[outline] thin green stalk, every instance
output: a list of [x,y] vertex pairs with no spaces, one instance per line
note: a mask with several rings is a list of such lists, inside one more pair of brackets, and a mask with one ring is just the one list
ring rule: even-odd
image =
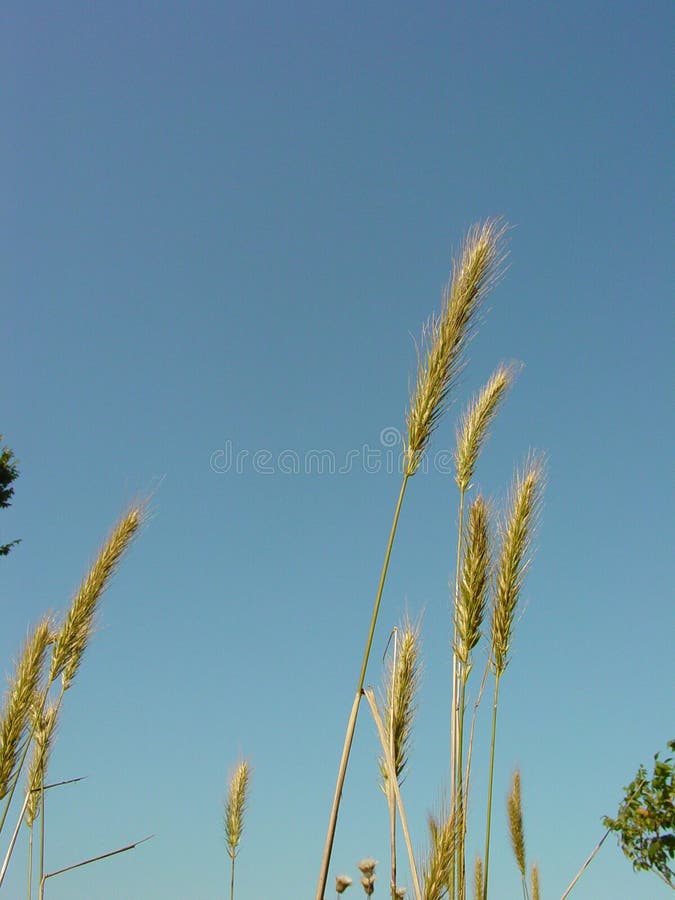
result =
[[[464,514],[465,488],[460,487],[460,494],[458,518],[458,532],[456,556],[456,572],[453,615],[452,666],[452,703],[451,726],[451,809],[456,811],[458,807],[457,778],[457,767],[458,749],[457,745],[458,733],[457,723],[458,683],[459,673],[457,656],[455,651],[457,636],[455,611],[459,596],[462,541],[464,525]],[[449,899],[453,900],[456,896],[456,863],[459,852],[459,843],[458,841],[451,866],[451,875],[449,889]]]
[[[390,824],[391,896],[392,900],[396,900],[397,872],[396,837],[396,807],[394,790],[387,780],[385,783],[387,787],[387,796]],[[393,633],[393,661],[391,677],[392,681],[391,686],[390,721],[389,731],[391,760],[395,760],[394,708],[394,699],[396,695],[397,662],[398,640],[398,630],[395,626]]]
[[28,859],[27,889],[27,896],[28,900],[31,900],[32,896],[32,880],[33,858],[33,827],[31,826],[29,830]]
[[341,797],[357,720],[358,712],[382,596],[400,513],[410,473],[406,471],[403,477],[386,550],[375,600],[355,696],[347,726],[326,838],[315,900],[323,900],[325,892]]
[[499,674],[496,674],[493,710],[491,741],[489,773],[487,814],[486,825],[486,837],[484,861],[483,890],[483,900],[487,900],[488,893],[489,859],[491,820],[495,747],[499,686],[500,678]]
[[230,889],[230,900],[233,900],[234,896],[235,871],[235,858],[233,855],[231,858],[231,866]]
[[45,777],[45,766],[43,757],[41,765],[40,792],[40,835],[39,874],[40,884],[43,885],[44,865],[45,833],[45,791],[44,787]]
[[457,796],[458,825],[456,859],[457,873],[457,893],[459,900],[465,900],[466,889],[465,880],[464,837],[464,823],[466,815],[463,781],[462,774],[465,706],[467,675],[463,668],[461,675],[461,680],[459,702],[458,727]]

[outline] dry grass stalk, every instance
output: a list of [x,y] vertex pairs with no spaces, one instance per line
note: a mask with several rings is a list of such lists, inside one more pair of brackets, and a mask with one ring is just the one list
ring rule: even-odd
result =
[[482,900],[483,890],[483,869],[481,857],[477,856],[474,867],[474,900]]
[[237,765],[230,780],[225,806],[225,814],[224,821],[227,852],[231,860],[230,898],[234,898],[234,884],[235,862],[244,828],[244,816],[248,798],[251,770],[249,763],[245,760]]
[[515,367],[511,365],[500,365],[477,396],[473,398],[469,406],[462,416],[457,427],[455,457],[456,481],[460,491],[468,491],[480,450],[488,435],[489,428],[507,391],[515,376]]
[[423,870],[423,900],[440,900],[446,892],[454,860],[458,831],[458,826],[455,812],[451,811],[442,824],[433,816],[429,816],[430,848],[428,858]]
[[387,738],[386,729],[378,708],[376,697],[372,688],[367,688],[363,692],[372,714],[384,756],[388,777],[388,784],[393,790],[395,797],[407,851],[415,900],[422,900],[422,894],[405,810],[398,781],[395,774],[395,765],[390,744]]
[[50,671],[50,681],[54,682],[60,674],[64,690],[68,689],[78,669],[92,632],[98,602],[123,554],[130,544],[143,521],[144,506],[136,504],[132,507],[116,526],[77,592],[56,639]]
[[525,843],[523,823],[520,774],[517,769],[513,776],[511,790],[507,799],[507,808],[509,831],[512,847],[518,868],[524,881],[526,877]]
[[540,900],[540,892],[539,873],[538,866],[534,863],[531,868],[531,900]]
[[445,408],[450,390],[461,368],[463,351],[472,331],[476,315],[483,299],[498,277],[500,266],[504,258],[501,247],[506,226],[495,220],[489,220],[482,224],[474,226],[467,235],[460,259],[454,262],[451,283],[444,295],[441,314],[433,317],[424,329],[419,357],[417,380],[406,415],[408,431],[405,468],[407,475],[415,474],[430,438]]
[[523,473],[517,473],[513,487],[506,519],[501,530],[501,547],[497,571],[492,622],[492,659],[495,673],[499,678],[507,668],[515,612],[529,561],[528,557],[540,504],[543,484],[543,461],[534,456]]
[[10,789],[13,776],[18,775],[17,768],[25,739],[35,695],[40,688],[47,650],[52,641],[51,619],[43,618],[25,643],[9,688],[0,723],[0,799],[4,798]]

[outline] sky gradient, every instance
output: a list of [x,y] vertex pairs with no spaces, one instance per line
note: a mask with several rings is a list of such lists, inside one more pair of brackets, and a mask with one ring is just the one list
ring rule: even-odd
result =
[[[519,897],[519,879],[506,834],[505,795],[514,766],[521,768],[528,856],[539,863],[543,898],[558,898],[603,832],[602,815],[615,813],[623,787],[673,737],[672,470],[672,129],[672,5],[661,2],[284,4],[195,2],[6,3],[0,16],[2,221],[3,395],[0,431],[21,462],[13,507],[0,515],[0,541],[23,540],[1,564],[0,667],[8,673],[29,624],[47,610],[62,611],[113,523],[135,497],[151,495],[149,520],[105,597],[94,639],[64,709],[50,771],[54,780],[86,775],[88,780],[48,797],[47,869],[156,834],[137,851],[50,881],[48,900],[210,900],[227,895],[222,806],[228,774],[242,755],[254,766],[251,799],[238,867],[238,900],[312,900],[340,751],[400,476],[391,469],[416,366],[415,339],[434,310],[467,227],[491,215],[509,222],[509,269],[489,299],[451,407],[434,437],[428,472],[414,476],[403,510],[367,680],[377,685],[388,633],[406,611],[423,617],[424,677],[405,795],[416,848],[425,846],[425,812],[437,806],[447,781],[450,659],[449,578],[453,577],[457,496],[447,461],[457,413],[502,359],[524,364],[479,464],[476,482],[499,509],[513,473],[533,448],[547,455],[546,496],[511,662],[501,686],[491,877],[495,900]],[[387,808],[378,786],[375,728],[361,711],[330,872],[354,874],[357,860],[369,854],[382,862],[376,897],[385,895]],[[671,894],[652,874],[635,875],[611,836],[573,894],[575,900],[658,900]],[[489,703],[484,703],[475,752],[470,854],[482,848]],[[6,896],[24,897],[24,845],[15,857]],[[312,452],[327,451],[346,472],[317,474]],[[298,459],[301,471],[288,475],[280,460]],[[240,472],[225,461],[245,450]]]

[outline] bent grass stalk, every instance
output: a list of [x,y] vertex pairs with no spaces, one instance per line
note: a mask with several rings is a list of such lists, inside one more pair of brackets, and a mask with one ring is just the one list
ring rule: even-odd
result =
[[396,769],[394,759],[391,750],[386,728],[379,711],[376,698],[372,688],[366,688],[363,693],[370,708],[383,752],[391,785],[395,796],[408,856],[416,900],[422,900],[422,894],[408,824],[399,784],[395,774]]
[[417,470],[433,433],[447,405],[449,393],[461,369],[464,348],[471,335],[477,313],[486,294],[498,278],[504,257],[501,247],[506,228],[499,220],[489,220],[472,228],[466,237],[460,259],[454,262],[450,287],[445,291],[441,314],[432,318],[423,331],[423,347],[418,349],[418,371],[406,418],[408,432],[404,456],[404,474],[380,577],[354,699],[346,731],[322,858],[315,900],[324,899],[341,797],[354,735],[360,702],[375,629],[399,516],[408,480]]

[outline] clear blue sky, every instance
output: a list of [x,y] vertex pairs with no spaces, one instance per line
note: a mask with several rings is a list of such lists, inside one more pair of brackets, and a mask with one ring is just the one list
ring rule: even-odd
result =
[[[525,363],[482,459],[476,482],[499,503],[516,464],[534,447],[548,455],[546,502],[511,665],[503,682],[498,742],[492,882],[495,900],[517,898],[520,886],[506,837],[504,799],[512,769],[522,768],[528,853],[540,865],[544,898],[557,898],[602,833],[601,817],[616,810],[623,786],[673,735],[673,610],[667,551],[672,545],[671,289],[672,265],[671,5],[665,2],[467,3],[33,3],[5,3],[1,22],[3,391],[0,429],[22,463],[13,507],[0,516],[0,536],[23,543],[2,561],[0,664],[7,672],[29,625],[47,609],[62,611],[113,522],[133,498],[154,490],[151,518],[105,598],[95,638],[66,704],[50,773],[55,779],[87,775],[85,783],[49,796],[47,867],[53,869],[155,832],[155,840],[132,853],[50,882],[49,900],[210,900],[227,895],[221,807],[228,773],[242,753],[255,767],[247,828],[239,860],[239,900],[304,900],[313,896],[342,739],[399,479],[395,473],[366,471],[361,451],[350,473],[287,475],[274,466],[283,451],[331,450],[340,464],[351,449],[380,448],[381,430],[402,427],[419,326],[437,306],[454,251],[471,222],[499,214],[512,223],[510,270],[491,298],[452,409],[435,436],[432,452],[452,448],[454,414],[502,359]],[[435,470],[414,478],[403,513],[368,679],[377,684],[388,631],[406,609],[423,614],[424,680],[406,794],[416,846],[425,843],[425,816],[447,784],[449,680],[448,579],[453,571],[456,501],[452,476]],[[355,861],[370,854],[387,869],[386,809],[378,787],[374,728],[360,717],[331,871],[355,874]],[[657,900],[670,894],[652,874],[635,876],[611,837],[573,895],[580,900]],[[273,473],[213,471],[227,448],[271,453]],[[488,725],[480,719],[475,756],[473,826],[482,835]],[[23,897],[23,848],[6,895]]]

